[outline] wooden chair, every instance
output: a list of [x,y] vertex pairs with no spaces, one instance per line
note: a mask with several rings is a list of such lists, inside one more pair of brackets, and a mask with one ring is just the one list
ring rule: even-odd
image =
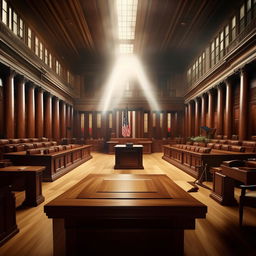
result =
[[256,185],[241,185],[241,192],[239,204],[239,223],[240,227],[242,226],[243,218],[243,210],[244,206],[247,206],[256,208]]

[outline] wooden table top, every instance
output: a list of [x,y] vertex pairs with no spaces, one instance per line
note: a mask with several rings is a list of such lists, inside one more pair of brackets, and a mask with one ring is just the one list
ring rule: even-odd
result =
[[211,153],[205,153],[197,152],[180,148],[174,147],[170,145],[163,145],[164,148],[170,148],[179,151],[186,152],[197,155],[201,155],[205,156],[210,155],[217,155],[215,156],[222,155],[245,155],[249,157],[254,157],[256,156],[255,152],[241,152],[231,151],[221,150],[213,149],[209,152]]
[[7,166],[9,167],[0,168],[0,172],[29,172],[33,171],[40,172],[44,170],[45,170],[46,167],[42,166]]
[[139,217],[143,212],[143,216],[159,217],[160,216],[185,216],[193,218],[204,218],[207,211],[207,207],[188,194],[178,186],[166,175],[152,175],[130,174],[91,174],[67,191],[49,203],[45,207],[45,211],[49,217],[57,218],[75,214],[77,216],[108,216],[113,219],[113,216],[124,217]]
[[128,146],[125,144],[119,144],[113,147],[117,148],[129,148],[127,149],[134,148],[143,148],[143,145],[133,144],[131,145],[133,146],[128,147],[130,146],[126,147]]
[[[26,151],[12,152],[8,153],[4,153],[5,156],[20,155],[25,156],[40,157],[44,156],[48,157],[55,156],[59,156],[63,154],[70,153],[68,152],[73,152],[78,150],[88,148],[93,146],[91,145],[80,145],[82,146],[78,146],[71,149],[67,149],[55,152],[54,152],[47,154],[38,154],[28,155],[27,156]],[[43,149],[47,149],[47,147],[43,148],[37,148],[43,151]]]

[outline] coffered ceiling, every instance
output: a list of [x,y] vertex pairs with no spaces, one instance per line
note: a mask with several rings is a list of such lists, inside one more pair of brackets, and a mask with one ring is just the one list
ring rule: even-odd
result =
[[[72,69],[81,72],[95,68],[100,65],[108,63],[109,59],[114,56],[114,51],[117,46],[117,25],[116,4],[115,0],[10,0],[12,4],[28,23],[34,24],[34,28],[42,35],[44,39]],[[137,14],[134,45],[134,53],[142,57],[145,62],[154,63],[165,66],[172,67],[184,68],[189,61],[205,44],[216,31],[227,14],[230,13],[230,9],[235,8],[239,0],[228,1],[224,0],[138,0]]]

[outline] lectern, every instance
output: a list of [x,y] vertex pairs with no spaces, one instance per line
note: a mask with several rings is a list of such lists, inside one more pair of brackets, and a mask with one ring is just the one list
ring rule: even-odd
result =
[[128,145],[119,144],[114,147],[115,149],[115,164],[114,169],[144,169],[143,164],[143,146],[141,145],[133,145],[132,147],[126,146]]
[[184,239],[184,229],[195,229],[195,218],[205,218],[207,207],[195,199],[179,187],[166,175],[143,175],[121,174],[110,174],[106,175],[98,174],[91,174],[76,185],[49,203],[45,207],[45,211],[48,217],[53,219],[53,228],[54,256],[74,255],[78,256],[83,255],[126,255],[183,255]]

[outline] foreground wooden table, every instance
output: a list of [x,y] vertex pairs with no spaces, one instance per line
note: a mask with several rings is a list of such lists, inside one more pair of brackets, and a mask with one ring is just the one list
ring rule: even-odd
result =
[[184,229],[195,229],[195,218],[205,218],[207,207],[195,199],[179,187],[165,175],[139,175],[123,174],[109,175],[91,174],[69,190],[46,205],[45,206],[45,211],[48,217],[53,219],[53,229],[54,255],[174,255],[183,255],[184,245]]
[[25,190],[25,200],[23,203],[24,206],[36,206],[43,202],[44,202],[45,198],[42,194],[42,175],[45,168],[44,166],[7,166],[9,167],[0,168],[0,179],[4,179],[8,180],[8,183],[11,184],[11,190],[15,191],[18,190]]

